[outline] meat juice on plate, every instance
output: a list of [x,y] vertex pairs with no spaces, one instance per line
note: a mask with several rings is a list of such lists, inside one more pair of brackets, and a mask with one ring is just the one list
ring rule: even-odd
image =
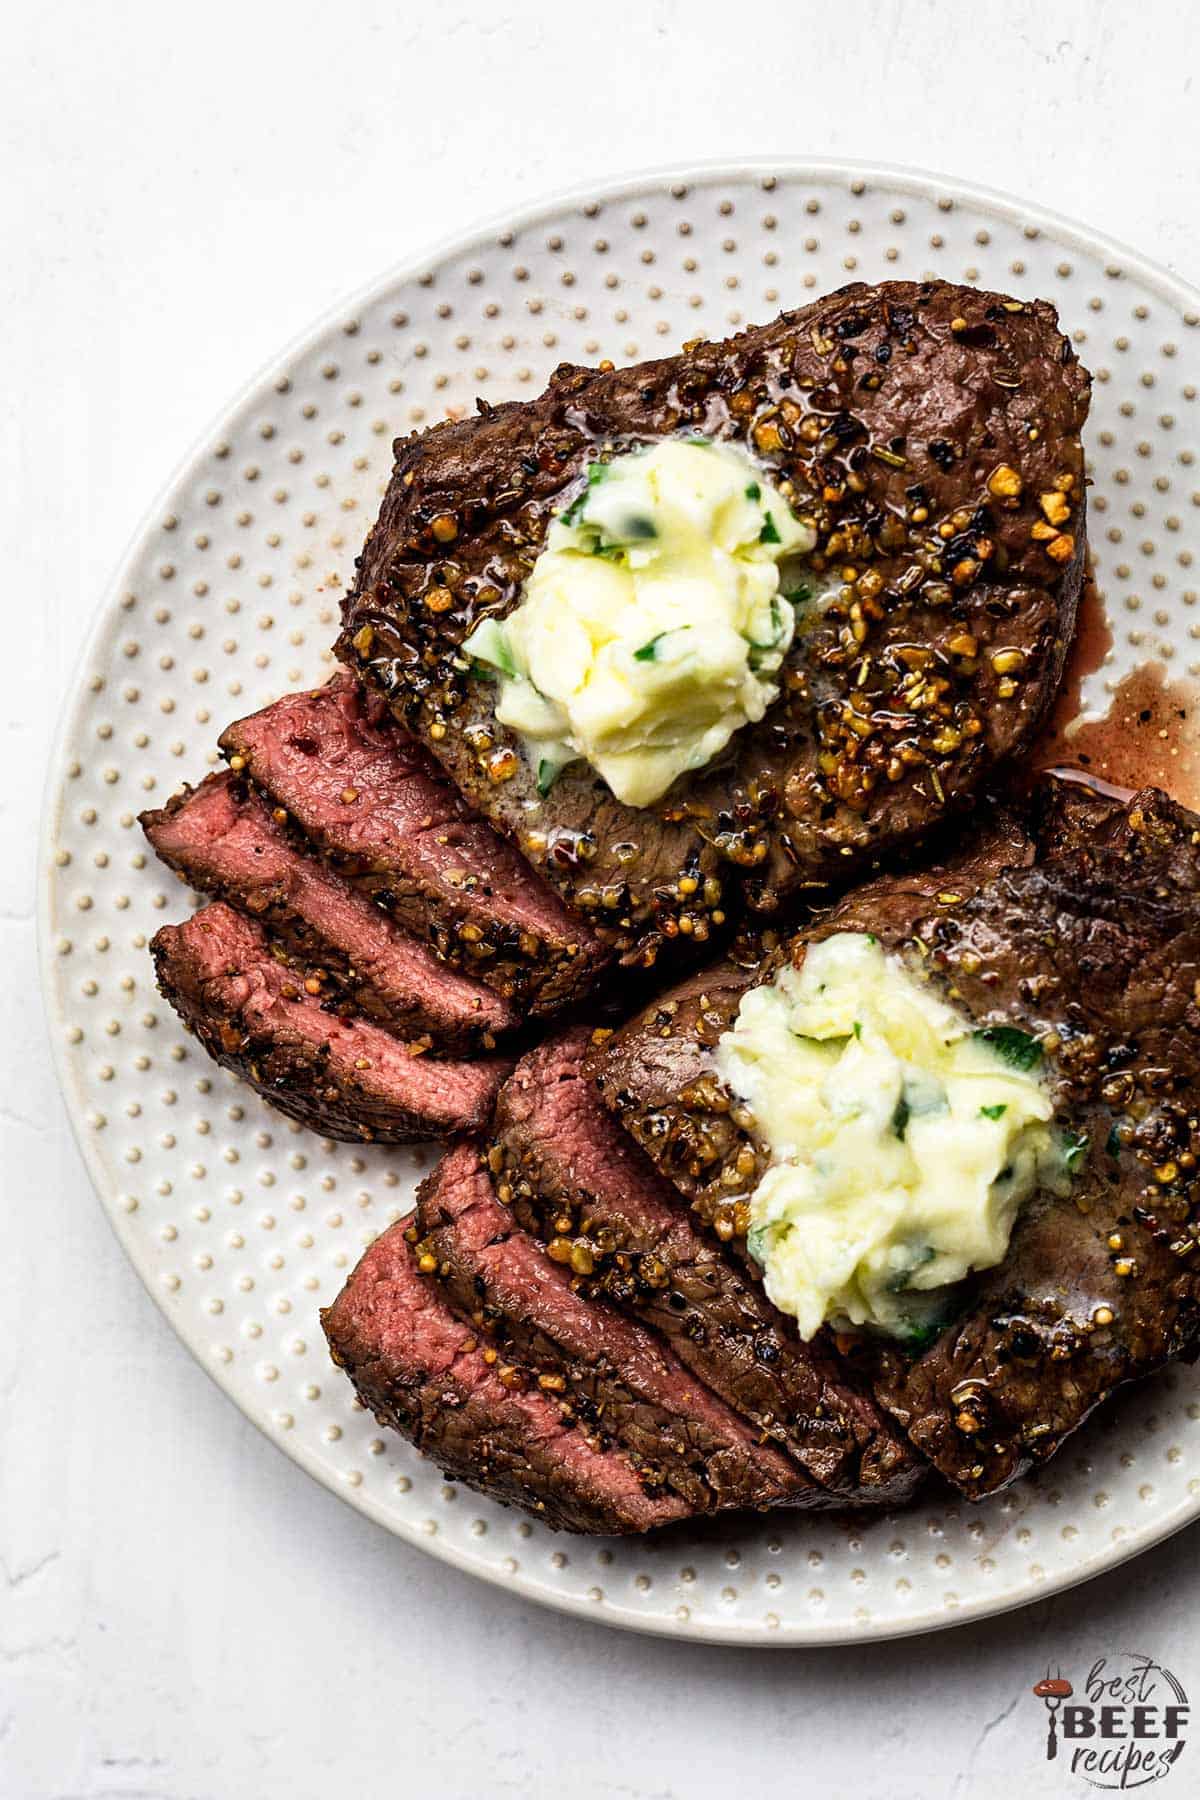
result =
[[1169,679],[1165,665],[1157,660],[1141,662],[1117,684],[1103,713],[1084,710],[1083,690],[1088,678],[1102,667],[1113,645],[1113,630],[1094,581],[1088,579],[1081,602],[1078,624],[1056,705],[1030,759],[1034,769],[1079,770],[1097,783],[1130,791],[1146,786],[1161,787],[1184,806],[1200,807],[1200,698],[1194,678]]

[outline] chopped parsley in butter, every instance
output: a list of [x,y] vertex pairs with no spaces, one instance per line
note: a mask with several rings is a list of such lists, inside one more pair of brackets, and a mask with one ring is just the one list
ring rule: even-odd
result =
[[825,1321],[873,1327],[900,1337],[918,1335],[943,1314],[947,1287],[1003,1260],[1018,1210],[1039,1185],[1063,1191],[1079,1158],[1078,1143],[1054,1128],[1037,1039],[1008,1026],[975,1031],[970,1021],[867,933],[838,933],[808,948],[803,963],[744,995],[734,1024],[716,1046],[716,1071],[753,1113],[756,1134],[769,1150],[768,1166],[751,1198],[750,1250],[760,1264],[769,1296],[810,1338]]
[[794,635],[796,604],[807,595],[795,567],[816,541],[760,467],[738,446],[698,439],[668,439],[587,467],[584,488],[552,525],[516,608],[503,621],[485,620],[464,642],[465,653],[494,672],[499,688],[495,717],[519,735],[545,793],[563,766],[582,758],[602,776],[618,799],[635,807],[654,803],[680,774],[705,766],[744,724],[759,721],[780,692],[775,678]]

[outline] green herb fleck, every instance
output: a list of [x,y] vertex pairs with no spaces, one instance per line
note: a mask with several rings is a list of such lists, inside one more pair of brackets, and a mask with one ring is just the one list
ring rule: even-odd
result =
[[943,1322],[930,1321],[920,1325],[914,1325],[905,1329],[902,1335],[903,1346],[914,1355],[920,1355],[934,1343],[944,1328]]
[[1105,1146],[1105,1151],[1108,1156],[1113,1159],[1119,1158],[1122,1148],[1118,1133],[1116,1124],[1113,1124],[1108,1135]]
[[1068,1172],[1074,1174],[1082,1164],[1090,1142],[1089,1134],[1066,1132],[1063,1141],[1063,1161]]
[[747,499],[751,501],[757,501],[761,499],[761,486],[756,482],[751,482],[746,487],[744,491]]
[[856,1019],[853,1023],[853,1033],[856,1039],[861,1040],[862,1034],[862,1022]]
[[515,678],[517,672],[502,624],[494,619],[484,619],[464,642],[462,648],[476,666],[477,673],[480,664],[485,664],[509,678]]
[[984,1105],[979,1108],[981,1116],[993,1120],[999,1120],[1007,1110],[1007,1103],[999,1103],[991,1105]]
[[683,625],[659,633],[653,638],[633,652],[634,660],[641,662],[653,662],[657,660],[657,646],[665,638],[677,632],[683,632],[691,629],[690,625]]
[[1014,1068],[1025,1071],[1033,1069],[1042,1059],[1043,1054],[1042,1045],[1030,1034],[1017,1028],[1006,1026],[992,1026],[976,1031],[973,1035],[976,1039],[987,1044],[1006,1062]]
[[912,1276],[920,1269],[926,1266],[936,1258],[937,1252],[931,1244],[924,1244],[913,1252],[912,1259],[905,1268],[897,1272],[887,1283],[888,1292],[901,1293],[908,1291]]
[[595,462],[587,465],[584,487],[561,516],[564,524],[570,525],[575,524],[581,515],[591,490],[610,475],[610,464]]
[[810,583],[801,582],[793,588],[786,591],[783,597],[794,605],[799,605],[811,598],[812,588]]
[[537,771],[537,789],[540,796],[545,797],[551,790],[565,765],[552,759],[544,758],[539,760]]
[[631,541],[656,539],[658,535],[657,528],[652,519],[642,515],[632,515],[625,521],[622,535],[624,539]]
[[911,1115],[911,1109],[907,1100],[902,1096],[897,1103],[893,1113],[891,1124],[892,1130],[897,1139],[904,1141]]
[[781,537],[773,517],[770,513],[765,513],[764,520],[759,536],[759,541],[765,544],[781,544]]
[[750,645],[749,664],[752,669],[757,669],[761,664],[765,654],[776,649],[784,632],[784,621],[778,598],[773,596],[770,602],[770,619],[773,636],[767,641],[763,642],[751,639],[747,641]]

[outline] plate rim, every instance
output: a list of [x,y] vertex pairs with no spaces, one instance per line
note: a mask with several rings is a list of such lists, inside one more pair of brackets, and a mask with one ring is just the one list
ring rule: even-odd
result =
[[57,960],[52,944],[53,842],[63,806],[65,752],[89,693],[82,679],[126,586],[126,576],[169,499],[203,454],[276,373],[338,324],[392,288],[492,240],[504,231],[524,232],[567,209],[596,202],[605,206],[665,185],[711,186],[723,181],[767,178],[872,181],[915,195],[961,201],[1090,252],[1102,251],[1116,280],[1132,274],[1188,314],[1200,320],[1200,287],[1115,237],[1004,190],[920,166],[878,160],[792,154],[682,160],[642,167],[604,180],[572,182],[513,208],[497,209],[415,251],[341,296],[253,370],[192,440],[142,512],[95,604],[65,685],[45,767],[37,848],[36,921],[38,977],[52,1066],[76,1147],[101,1210],[141,1284],[191,1358],[273,1447],[348,1506],[414,1548],[521,1599],[601,1625],[681,1642],[780,1650],[896,1640],[941,1631],[1003,1615],[1094,1579],[1158,1545],[1200,1517],[1200,1495],[1180,1502],[1173,1512],[1017,1594],[976,1597],[948,1612],[929,1607],[905,1619],[868,1619],[860,1625],[780,1620],[778,1627],[644,1616],[606,1596],[603,1607],[524,1573],[514,1576],[483,1566],[445,1538],[427,1538],[360,1490],[349,1490],[300,1438],[280,1438],[267,1416],[236,1391],[185,1334],[153,1276],[147,1251],[116,1205],[94,1136],[82,1130],[83,1102],[70,1067],[53,973]]

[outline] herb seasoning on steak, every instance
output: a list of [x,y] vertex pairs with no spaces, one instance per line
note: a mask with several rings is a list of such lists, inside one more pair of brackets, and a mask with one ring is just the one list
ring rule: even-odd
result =
[[[1037,1194],[1019,1215],[1004,1261],[965,1283],[956,1318],[916,1360],[880,1341],[874,1390],[923,1453],[969,1497],[989,1494],[1050,1454],[1116,1386],[1200,1348],[1200,1228],[1196,1176],[1200,1145],[1200,820],[1152,789],[1124,801],[1068,779],[1044,781],[1024,815],[1001,814],[990,837],[948,866],[880,879],[848,896],[787,951],[798,962],[806,943],[840,930],[868,931],[912,960],[984,1030],[1014,1036],[1042,1058],[1056,1118],[1071,1147],[1069,1195]],[[601,1091],[660,1167],[701,1210],[743,1230],[767,1151],[711,1070],[712,1050],[748,985],[770,973],[770,965],[752,976],[728,967],[694,979],[619,1031],[593,1059]]]
[[[850,287],[723,343],[695,343],[675,357],[622,370],[561,367],[540,399],[492,408],[397,443],[394,475],[347,601],[338,648],[442,762],[466,795],[627,961],[651,964],[671,941],[702,942],[745,905],[768,915],[800,887],[847,881],[880,851],[917,838],[1032,739],[1059,679],[1079,596],[1086,547],[1082,430],[1089,384],[1050,306],[933,281]],[[784,691],[759,724],[744,727],[710,767],[680,778],[656,805],[625,807],[583,763],[568,765],[545,797],[517,739],[495,720],[494,689],[460,648],[482,619],[503,619],[516,606],[552,519],[579,493],[586,466],[673,433],[743,443],[818,537],[809,565],[812,589],[779,679]]]

